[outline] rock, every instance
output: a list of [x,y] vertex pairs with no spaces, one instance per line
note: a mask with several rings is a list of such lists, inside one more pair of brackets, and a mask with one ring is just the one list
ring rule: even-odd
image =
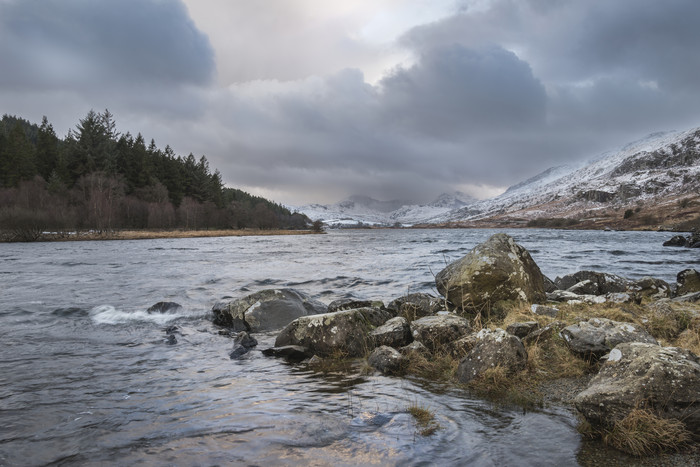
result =
[[507,326],[506,331],[507,332],[521,339],[539,328],[539,323],[535,321],[530,321],[524,322],[513,323]]
[[364,356],[368,350],[373,349],[373,342],[369,335],[375,326],[381,326],[390,316],[389,311],[372,308],[361,308],[331,313],[319,314],[297,318],[284,328],[276,338],[275,347],[291,345],[299,345],[322,357],[333,355],[342,355],[350,357]]
[[689,293],[700,292],[700,274],[697,270],[693,269],[687,269],[682,271],[677,274],[677,284],[676,295],[681,296]]
[[618,322],[603,318],[593,318],[586,321],[582,321],[575,325],[568,326],[561,331],[562,336],[565,340],[570,350],[584,358],[592,357],[598,359],[619,344],[627,342],[640,342],[654,344],[658,344],[656,340],[641,327],[630,323]]
[[596,295],[599,289],[598,284],[591,281],[587,279],[588,280],[581,281],[566,289],[569,292],[579,295]]
[[548,301],[563,302],[567,302],[571,300],[579,300],[580,296],[572,292],[564,290],[557,290],[553,292],[545,294]]
[[522,339],[523,344],[527,345],[531,345],[551,339],[552,336],[560,332],[560,330],[564,328],[566,324],[560,321],[554,321],[539,329],[534,330]]
[[437,290],[444,296],[458,309],[474,311],[489,310],[500,311],[502,302],[508,301],[540,302],[545,300],[544,283],[544,276],[526,249],[519,245],[508,235],[501,233],[492,236],[484,243],[477,246],[461,259],[449,265],[436,276]]
[[360,300],[345,298],[347,299],[339,299],[334,301],[329,304],[327,312],[332,313],[338,311],[344,311],[352,309],[371,307],[375,306],[379,308],[383,308],[383,303],[379,307],[377,302],[373,302],[369,300]]
[[463,359],[473,349],[476,344],[478,340],[475,333],[474,334],[466,335],[454,341],[447,343],[444,348],[449,355],[453,358],[459,360]]
[[538,304],[532,304],[531,309],[532,313],[542,316],[546,316],[550,317],[555,318],[559,315],[559,309],[555,307],[542,305]]
[[609,303],[624,304],[632,303],[641,304],[641,297],[636,294],[632,293],[620,292],[618,293],[608,293],[604,295],[605,302]]
[[409,357],[415,354],[421,355],[427,358],[431,356],[432,354],[428,348],[419,341],[413,341],[413,342],[399,349],[402,355]]
[[546,276],[543,275],[544,283],[544,289],[546,293],[550,293],[555,291],[559,289],[558,288],[556,284],[550,279]]
[[444,301],[432,295],[423,293],[413,293],[398,298],[392,301],[386,308],[395,315],[405,317],[410,321],[423,317],[436,314],[439,311],[446,309]]
[[660,279],[649,277],[645,277],[633,282],[630,286],[630,290],[634,292],[639,296],[643,298],[649,298],[653,300],[657,300],[670,297],[671,293],[671,287],[667,282]]
[[173,334],[167,334],[167,336],[165,339],[165,343],[168,345],[174,345],[178,343],[176,336]]
[[527,361],[527,353],[520,339],[500,329],[493,331],[484,328],[476,334],[476,343],[469,353],[460,362],[457,372],[457,379],[463,383],[468,383],[491,368],[500,367],[504,369],[506,373],[511,375],[525,369]]
[[681,247],[685,247],[687,243],[686,237],[682,235],[675,235],[670,239],[664,242],[663,245],[664,246]]
[[180,304],[173,302],[158,302],[147,309],[147,313],[169,313],[174,312],[182,308]]
[[368,358],[368,364],[382,373],[389,375],[399,375],[404,372],[408,362],[407,358],[394,348],[383,345],[373,351]]
[[285,346],[278,346],[266,349],[262,351],[263,355],[283,358],[291,362],[300,362],[313,356],[313,353],[311,352],[305,347],[297,345],[287,345]]
[[213,307],[214,319],[214,324],[231,328],[236,331],[258,332],[279,329],[285,326],[298,317],[327,312],[327,306],[320,302],[312,299],[304,293],[293,289],[268,289],[254,293],[243,298],[227,302],[220,302]]
[[388,346],[396,348],[408,345],[413,339],[410,326],[406,318],[399,316],[387,321],[382,325],[372,331],[370,335],[376,346]]
[[412,322],[410,326],[412,331],[413,339],[419,341],[432,351],[438,350],[448,343],[458,339],[471,331],[471,327],[467,319],[451,314],[444,315],[427,316]]
[[587,280],[592,283],[592,292],[583,292],[579,295],[604,295],[608,293],[625,292],[628,288],[630,282],[623,277],[611,274],[584,270],[559,278],[555,278],[556,285],[561,289],[566,290],[579,283]]
[[697,303],[700,299],[700,292],[696,292],[692,293],[689,293],[672,299],[673,302],[678,302]]
[[688,350],[672,347],[663,347],[646,343],[622,343],[615,347],[587,388],[575,397],[574,404],[592,426],[602,428],[608,428],[616,421],[623,419],[629,412],[638,407],[650,408],[662,417],[681,420],[696,436],[700,435],[700,359]]
[[569,304],[578,304],[582,303],[593,304],[598,304],[605,303],[607,300],[605,296],[591,295],[580,295],[564,290],[560,290],[547,294],[547,300],[551,301],[562,302]]
[[229,353],[230,359],[237,359],[248,353],[250,349],[254,347],[258,344],[257,340],[244,331],[243,331],[233,336],[233,348]]

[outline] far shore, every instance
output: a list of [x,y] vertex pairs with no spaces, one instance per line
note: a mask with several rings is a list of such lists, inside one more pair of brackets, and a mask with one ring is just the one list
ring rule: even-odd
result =
[[309,230],[292,230],[272,229],[268,230],[250,229],[226,229],[222,230],[121,230],[101,233],[91,231],[87,232],[57,233],[44,233],[34,241],[41,242],[95,241],[108,240],[136,240],[159,239],[197,238],[206,237],[227,237],[260,236],[303,235],[322,233]]

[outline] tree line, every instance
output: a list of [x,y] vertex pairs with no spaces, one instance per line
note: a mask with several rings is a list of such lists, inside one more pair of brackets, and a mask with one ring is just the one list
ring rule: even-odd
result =
[[121,229],[273,229],[305,229],[311,221],[304,215],[292,212],[280,205],[237,189],[224,187],[219,170],[212,173],[205,155],[198,159],[191,153],[185,157],[177,156],[169,145],[160,150],[152,139],[147,145],[143,136],[117,132],[114,117],[108,110],[100,113],[91,110],[64,138],[59,138],[46,117],[37,125],[16,116],[4,115],[0,121],[0,235],[10,240],[32,240],[40,238],[43,232],[62,233],[87,230],[103,233]]

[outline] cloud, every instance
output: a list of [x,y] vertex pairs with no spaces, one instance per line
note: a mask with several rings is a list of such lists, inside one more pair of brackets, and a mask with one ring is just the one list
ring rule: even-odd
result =
[[41,90],[92,87],[100,86],[107,91],[112,86],[191,84],[204,85],[211,81],[215,70],[213,52],[206,36],[196,29],[182,2],[150,0],[93,1],[77,0],[46,0],[39,7],[36,2],[6,1],[0,3],[0,60],[3,64],[3,72],[0,76],[0,85],[5,88]]
[[[343,2],[308,0],[257,2],[146,0],[101,1],[47,0],[42,3],[0,0],[0,100],[3,110],[38,122],[45,113],[60,131],[71,126],[91,108],[109,108],[116,116],[121,131],[141,132],[180,153],[205,154],[228,183],[287,202],[335,201],[356,192],[382,198],[425,199],[451,189],[466,189],[485,196],[555,165],[592,156],[655,131],[700,125],[700,62],[697,58],[700,30],[693,22],[700,14],[700,3],[693,0],[594,0],[578,2],[559,0],[464,0],[458,9],[450,10],[452,2],[390,0]],[[420,12],[429,11],[431,21],[419,24]],[[390,38],[406,26],[410,28],[395,41]]]

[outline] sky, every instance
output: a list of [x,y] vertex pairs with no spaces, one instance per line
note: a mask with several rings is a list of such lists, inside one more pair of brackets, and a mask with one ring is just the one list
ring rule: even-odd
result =
[[354,194],[426,203],[443,192],[460,191],[485,199],[550,167],[587,159],[658,131],[683,130],[700,126],[700,2],[693,0],[361,0],[346,1],[299,0],[0,0],[0,113],[20,116],[38,124],[45,114],[61,137],[91,110],[111,110],[120,132],[140,133],[163,149],[167,143],[179,154],[206,155],[211,167],[219,169],[226,184],[289,205],[335,202]]

